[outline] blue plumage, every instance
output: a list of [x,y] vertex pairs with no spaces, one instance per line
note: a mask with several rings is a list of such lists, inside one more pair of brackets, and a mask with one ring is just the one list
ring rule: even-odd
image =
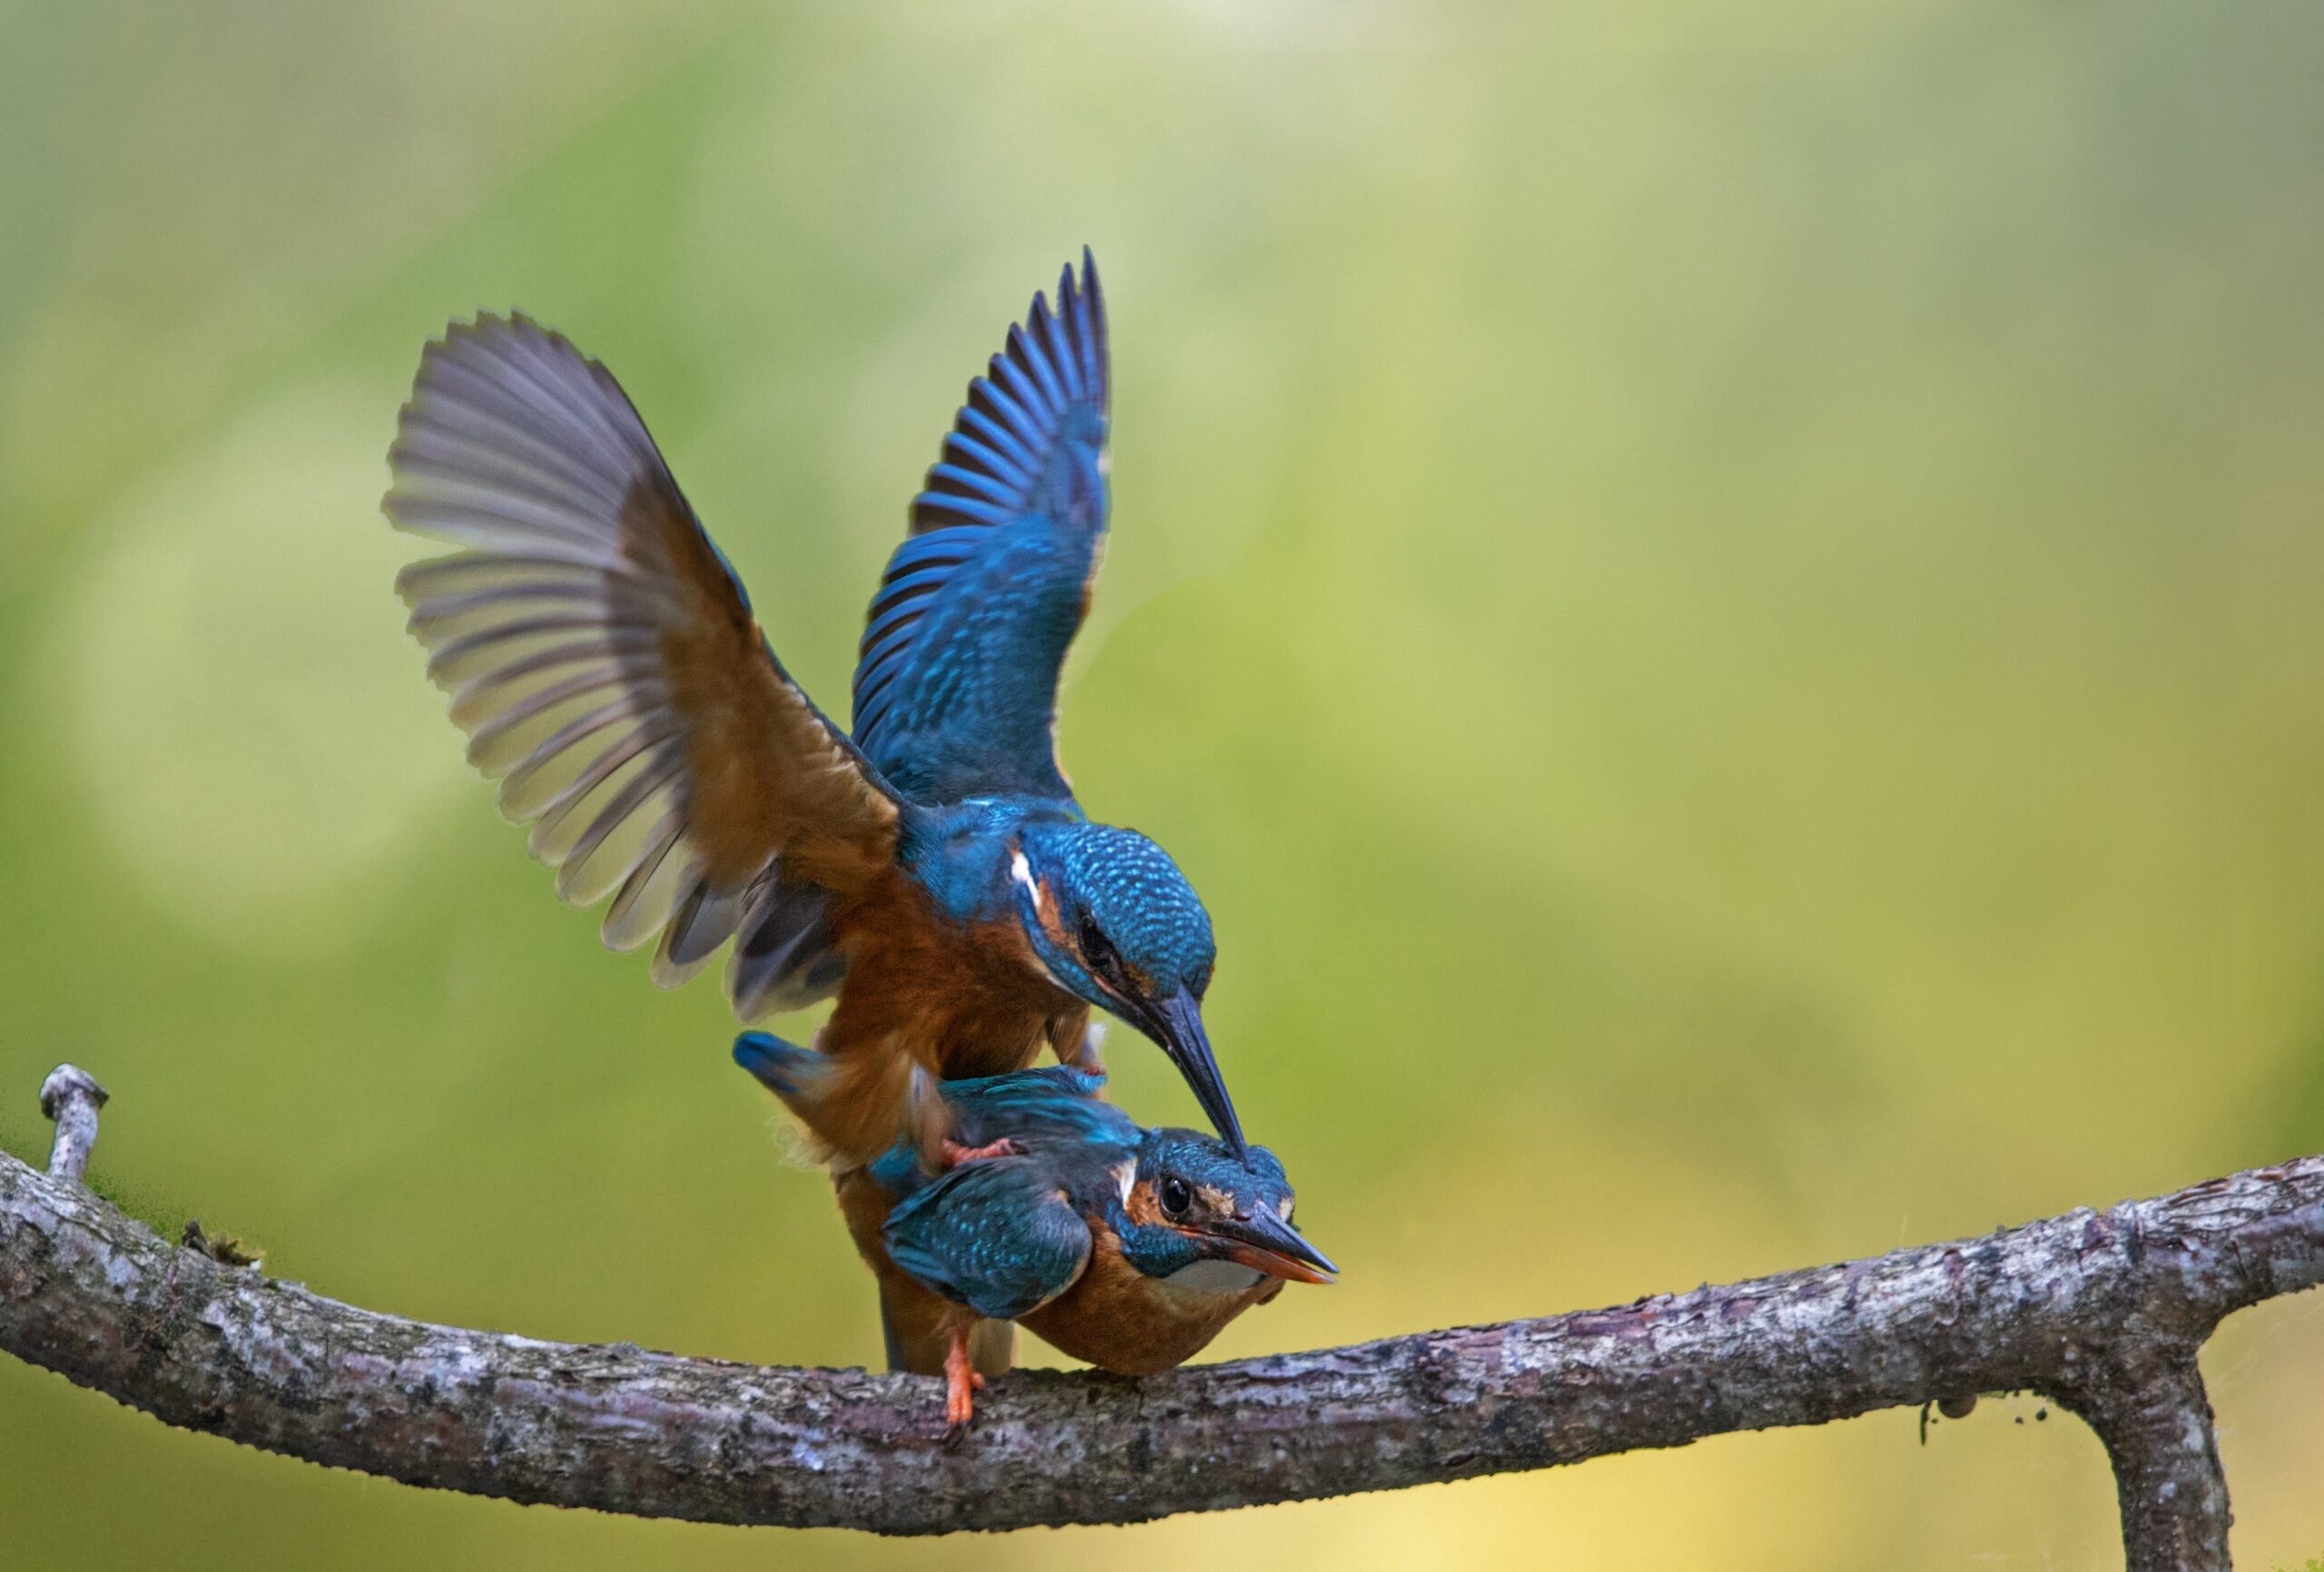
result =
[[1144,836],[1090,823],[1072,796],[1054,752],[1058,673],[1081,622],[1107,529],[1109,359],[1104,298],[1088,253],[1031,308],[966,395],[870,609],[855,678],[852,734],[832,724],[777,660],[731,566],[686,501],[639,414],[609,372],[562,337],[520,317],[457,324],[426,351],[389,457],[395,480],[382,506],[393,523],[458,548],[407,569],[399,583],[478,767],[503,781],[500,801],[576,906],[610,898],[602,935],[616,949],[655,944],[654,980],[675,987],[731,947],[725,986],[744,1021],[837,997],[817,1043],[842,1067],[824,1128],[833,1154],[868,1164],[908,1127],[921,1082],[1019,1068],[1045,1046],[1078,1053],[1092,1007],[1115,1012],[1165,1048],[1231,1144],[1241,1138],[1199,1015],[1216,955],[1208,917],[1177,864]]
[[894,552],[872,604],[853,684],[853,734],[870,760],[907,795],[935,802],[981,792],[1067,798],[1070,791],[1054,756],[1054,691],[1065,652],[1079,624],[1108,519],[1105,461],[1110,382],[1103,299],[1093,261],[1085,251],[1081,280],[1063,271],[1055,314],[1038,294],[1024,323],[1011,329],[1007,348],[975,382],[911,511],[912,535]]
[[[995,1319],[1015,1319],[1033,1308],[990,1309],[1040,1286],[1036,1302],[1063,1290],[1078,1272],[1087,1237],[1068,1271],[1060,1216],[1076,1216],[1118,1241],[1124,1258],[1143,1275],[1163,1279],[1204,1258],[1224,1255],[1256,1213],[1286,1223],[1294,1197],[1279,1161],[1263,1146],[1238,1154],[1210,1135],[1172,1127],[1143,1128],[1100,1097],[1105,1076],[1059,1066],[946,1083],[939,1087],[955,1145],[980,1149],[1004,1144],[1009,1150],[931,1174],[917,1148],[901,1142],[867,1169],[867,1175],[897,1198],[884,1228],[891,1255],[926,1286]],[[748,1033],[736,1046],[736,1059],[795,1107],[812,1095],[817,1054]],[[1153,1209],[1171,1207],[1164,1199],[1133,1213],[1134,1195],[1167,1179],[1186,1189],[1178,1213],[1195,1206],[1194,1194],[1227,1198],[1229,1229],[1209,1236]],[[1331,1266],[1301,1242],[1289,1247],[1326,1272]],[[1028,1274],[1035,1263],[1059,1275],[1038,1279]],[[1266,1234],[1280,1248],[1280,1227]]]
[[731,1052],[735,1062],[783,1100],[789,1105],[811,1105],[831,1064],[825,1056],[762,1031],[741,1033]]
[[[920,1094],[935,1103],[946,1157],[932,1165],[927,1144],[903,1139],[870,1164],[838,1173],[840,1204],[859,1249],[881,1282],[882,1321],[892,1366],[946,1375],[952,1435],[965,1431],[984,1372],[1008,1368],[1010,1322],[1021,1322],[1066,1352],[1118,1373],[1145,1374],[1183,1362],[1244,1310],[1271,1299],[1285,1281],[1329,1282],[1337,1270],[1292,1226],[1294,1196],[1279,1162],[1263,1147],[1236,1147],[1192,1130],[1142,1127],[1100,1098],[1104,1076],[1061,1065],[928,1085]],[[761,1033],[743,1034],[734,1058],[821,1135],[828,1089],[842,1069],[821,1054]]]
[[[1060,887],[1072,891],[1087,921],[1123,958],[1133,958],[1148,991],[1161,996],[1186,989],[1198,996],[1206,989],[1216,961],[1216,943],[1207,913],[1181,870],[1158,844],[1137,831],[1108,826],[1053,821],[1028,824],[1021,836],[1029,859],[1057,867]],[[1053,964],[1068,964],[1062,955]]]
[[1077,1213],[1049,1166],[1029,1159],[1007,1158],[964,1163],[918,1191],[891,1212],[884,1233],[891,1261],[924,1287],[992,1321],[1014,1321],[1034,1311],[1070,1287],[1087,1265],[1092,1245],[1091,1228]]
[[[1183,1361],[1242,1309],[1268,1298],[1282,1280],[1327,1282],[1335,1269],[1291,1226],[1294,1194],[1278,1161],[1261,1146],[1236,1150],[1207,1135],[1172,1127],[1142,1128],[1100,1097],[1105,1077],[1065,1065],[934,1085],[950,1150],[970,1154],[932,1168],[921,1146],[906,1140],[841,1181],[842,1208],[883,1286],[883,1305],[927,1334],[932,1325],[952,1345],[945,1369],[962,1379],[977,1322],[1021,1321],[1070,1353],[1108,1369],[1137,1374]],[[746,1033],[735,1043],[734,1058],[814,1128],[822,1092],[836,1068],[822,1055],[761,1033]]]
[[976,1384],[972,1350],[994,1322],[1020,1321],[1065,1351],[1119,1374],[1146,1374],[1183,1362],[1242,1311],[1273,1298],[1284,1281],[1330,1282],[1336,1269],[1291,1226],[1294,1197],[1280,1164],[1262,1147],[1236,1150],[1210,1135],[1173,1128],[1142,1129],[1096,1097],[1103,1078],[1062,1066],[942,1085],[940,1094],[956,1146],[976,1145],[976,1154],[932,1174],[906,1145],[842,1185],[842,1208],[881,1282],[891,1331],[907,1325],[942,1348],[955,1433],[968,1424]]

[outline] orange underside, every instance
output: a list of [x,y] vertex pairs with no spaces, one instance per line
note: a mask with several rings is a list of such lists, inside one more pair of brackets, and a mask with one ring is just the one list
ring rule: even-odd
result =
[[[1197,1296],[1175,1292],[1128,1266],[1111,1234],[1101,1234],[1083,1275],[1059,1298],[1023,1318],[1022,1324],[1063,1352],[1119,1375],[1146,1375],[1171,1369],[1201,1351],[1234,1317],[1275,1297],[1284,1284],[1266,1277],[1242,1293]],[[930,1376],[946,1373],[948,1353],[958,1335],[975,1333],[975,1369],[996,1374],[1009,1367],[1009,1341],[998,1326],[923,1288],[892,1265],[881,1243],[880,1232],[891,1203],[886,1194],[858,1174],[841,1176],[836,1184],[840,1207],[859,1251],[879,1281],[883,1312],[901,1355],[899,1368]]]
[[1088,1007],[1056,987],[1039,972],[1019,928],[1010,920],[964,928],[942,919],[924,893],[900,870],[891,870],[832,916],[834,942],[848,956],[849,970],[835,1007],[814,1045],[835,1062],[836,1071],[811,1123],[814,1132],[843,1166],[869,1162],[906,1133],[930,1147],[943,1135],[931,1098],[921,1097],[916,1113],[912,1066],[940,1079],[1002,1074],[1029,1066],[1046,1044],[1078,1051],[1088,1023]]
[[1250,1307],[1271,1300],[1284,1286],[1280,1280],[1264,1277],[1242,1292],[1198,1294],[1177,1291],[1141,1274],[1122,1257],[1116,1236],[1098,1232],[1088,1265],[1071,1289],[1023,1318],[1020,1323],[1065,1353],[1119,1375],[1148,1375],[1177,1367],[1206,1347],[1229,1321]]

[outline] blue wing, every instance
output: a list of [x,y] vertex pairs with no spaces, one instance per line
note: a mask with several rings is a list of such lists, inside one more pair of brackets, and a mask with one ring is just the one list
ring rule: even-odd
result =
[[922,1285],[992,1320],[1012,1320],[1029,1312],[1070,1287],[1087,1264],[1093,1245],[1089,1233],[1049,1165],[1031,1157],[1000,1157],[962,1164],[892,1208],[882,1233],[891,1261]]
[[[940,1083],[940,1092],[951,1118],[950,1138],[967,1146],[983,1146],[1007,1137],[1028,1150],[1069,1148],[1076,1152],[1134,1151],[1144,1134],[1130,1117],[1098,1096],[1106,1077],[1059,1064],[985,1077],[954,1079]],[[812,1105],[812,1077],[824,1056],[753,1032],[736,1042],[734,1058],[800,1111]],[[870,1177],[892,1194],[908,1197],[932,1182],[922,1165],[920,1151],[911,1140],[900,1141],[868,1167]]]
[[942,1083],[942,1094],[955,1118],[954,1139],[966,1145],[980,1146],[1007,1137],[1024,1144],[1055,1136],[1081,1146],[1102,1145],[1130,1150],[1137,1145],[1142,1133],[1129,1116],[1098,1096],[1106,1078],[1063,1064],[987,1077],[951,1080]]
[[911,511],[911,536],[893,554],[870,610],[853,683],[853,736],[868,758],[904,795],[931,803],[1009,792],[1068,798],[1054,746],[1058,673],[1082,620],[1106,531],[1109,366],[1103,300],[1093,260],[1085,248],[1078,283],[1069,267],[1061,273],[1055,313],[1038,293],[1024,323],[1011,327],[1006,349],[975,382]]

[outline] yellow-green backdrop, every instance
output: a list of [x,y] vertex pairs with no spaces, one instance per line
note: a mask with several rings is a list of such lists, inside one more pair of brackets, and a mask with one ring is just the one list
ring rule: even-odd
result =
[[[1220,1339],[1224,1356],[1571,1307],[1973,1232],[2324,1145],[2324,12],[2309,4],[1264,3],[274,5],[7,1],[0,41],[0,1143],[38,1150],[40,1074],[69,1056],[112,1084],[96,1174],[153,1218],[200,1217],[267,1247],[269,1269],[362,1304],[447,1321],[777,1362],[876,1358],[867,1293],[818,1181],[782,1159],[767,1100],[730,1065],[715,984],[664,996],[559,904],[462,759],[389,585],[414,547],[377,517],[385,447],[420,344],[452,315],[517,304],[564,329],[623,375],[797,673],[836,702],[870,587],[963,385],[1029,294],[1087,241],[1107,270],[1118,360],[1115,549],[1067,687],[1064,755],[1092,809],[1164,839],[1206,892],[1222,939],[1214,1030],[1249,1126],[1284,1154],[1343,1285],[1290,1292]],[[1920,1433],[1910,1412],[1515,1479],[1170,1523],[928,1545],[625,1521],[407,1490],[187,1436],[0,1359],[0,1564],[93,1567],[1090,1567],[1194,1557],[1319,1567],[2100,1567],[2116,1556],[2110,1483],[2087,1432],[2021,1400]],[[2208,1353],[2248,1566],[2324,1554],[2324,1302],[2243,1317]],[[1195,1116],[1160,1056],[1117,1038],[1118,1094],[1147,1119]]]

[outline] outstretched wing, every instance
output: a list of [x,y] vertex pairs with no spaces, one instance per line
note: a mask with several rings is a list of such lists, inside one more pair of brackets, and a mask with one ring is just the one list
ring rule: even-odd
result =
[[1055,313],[1040,294],[970,393],[911,511],[911,537],[894,552],[870,610],[853,683],[853,736],[869,758],[905,796],[931,803],[1012,791],[1062,798],[1070,792],[1055,758],[1057,680],[1067,648],[1080,625],[1100,556],[1108,510],[1105,457],[1109,408],[1109,368],[1103,299],[1093,261],[1085,249],[1079,281],[1069,268],[1061,274]]
[[1025,1157],[997,1157],[963,1163],[899,1204],[890,1213],[882,1234],[895,1265],[932,1291],[993,1320],[1012,1320],[1037,1309],[1073,1284],[1086,1266],[1092,1246],[1090,1232],[1046,1164]]
[[660,935],[653,975],[666,987],[690,977],[772,892],[852,892],[891,862],[901,807],[890,789],[789,678],[759,632],[741,587],[680,492],[640,418],[611,374],[529,319],[487,317],[453,327],[426,351],[389,458],[394,479],[382,507],[398,527],[467,548],[408,567],[398,581],[436,681],[451,693],[451,716],[470,735],[469,760],[500,782],[499,805],[513,820],[532,822],[531,851],[557,871],[558,894],[585,908],[613,892],[602,933],[610,948],[629,950]]

